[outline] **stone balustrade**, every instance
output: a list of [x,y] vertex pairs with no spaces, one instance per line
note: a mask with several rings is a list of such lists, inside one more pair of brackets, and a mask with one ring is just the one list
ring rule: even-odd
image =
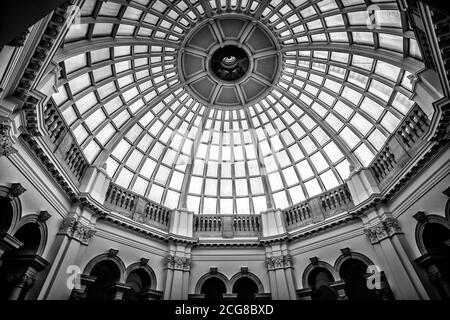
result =
[[259,215],[195,215],[193,226],[195,235],[199,237],[223,237],[227,238],[234,237],[252,237],[259,236],[261,228],[261,224]]
[[383,188],[392,177],[401,170],[404,165],[411,159],[411,154],[413,154],[415,149],[419,147],[423,142],[422,138],[427,131],[430,123],[427,117],[418,105],[415,105],[410,111],[398,128],[396,133],[389,139],[382,150],[378,154],[369,166],[371,172],[376,180],[380,184],[380,188]]
[[88,166],[88,162],[81,149],[78,145],[75,138],[67,127],[57,108],[53,103],[51,99],[44,107],[43,114],[43,124],[47,132],[47,136],[43,138],[49,143],[55,156],[61,159],[61,163],[68,168],[67,172],[73,174],[74,180],[75,182],[79,183],[85,171]]
[[107,208],[138,222],[160,228],[162,230],[167,231],[169,226],[170,220],[171,210],[154,202],[117,185],[111,182],[107,191],[104,205]]

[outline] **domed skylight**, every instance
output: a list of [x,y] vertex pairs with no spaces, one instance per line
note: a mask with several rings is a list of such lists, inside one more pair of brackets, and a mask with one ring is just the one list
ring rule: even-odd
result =
[[[64,45],[53,59],[62,67],[59,91],[52,96],[89,161],[94,165],[107,164],[107,170],[115,183],[170,208],[188,208],[196,213],[215,214],[258,213],[267,209],[268,204],[278,208],[285,208],[339,185],[348,177],[350,165],[356,168],[368,166],[412,106],[410,76],[423,67],[414,36],[396,2],[355,0],[290,1],[220,0],[160,0],[104,1],[86,0],[80,14],[66,36]],[[220,79],[208,63],[214,54],[227,45],[240,49],[222,56],[222,69],[244,58],[239,51],[249,58],[249,66],[234,79]],[[189,41],[201,31],[206,45],[189,46]],[[192,63],[181,66],[188,51],[192,57]],[[257,41],[251,41],[252,32],[262,32]],[[231,20],[239,24],[230,29],[226,22]],[[256,83],[245,88],[244,80]]]

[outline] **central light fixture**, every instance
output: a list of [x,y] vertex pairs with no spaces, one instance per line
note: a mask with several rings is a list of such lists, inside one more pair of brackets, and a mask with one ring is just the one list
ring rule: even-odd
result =
[[249,59],[245,51],[237,46],[229,45],[224,47],[217,49],[214,53],[211,59],[211,69],[217,77],[225,81],[232,81],[236,80],[240,78],[246,74],[249,67]]
[[266,92],[270,90],[279,77],[281,68],[282,54],[276,37],[263,23],[256,21],[245,15],[239,14],[221,14],[205,20],[190,30],[181,45],[180,56],[178,67],[181,80],[189,92],[201,102],[215,108],[241,108],[258,101],[264,97]]

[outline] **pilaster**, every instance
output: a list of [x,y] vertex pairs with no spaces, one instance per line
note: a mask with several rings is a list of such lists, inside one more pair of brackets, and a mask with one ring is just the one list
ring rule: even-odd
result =
[[293,260],[285,244],[276,244],[266,248],[266,260],[265,258],[266,265],[269,275],[269,279],[272,299],[277,300],[296,300],[297,298],[295,283]]
[[378,260],[382,265],[380,269],[384,272],[389,284],[396,299],[409,300],[428,299],[428,295],[425,290],[416,273],[407,254],[406,242],[400,226],[398,222],[384,207],[372,210],[362,217],[366,234],[376,253]]
[[67,299],[71,296],[73,282],[69,278],[78,272],[81,273],[81,270],[77,270],[81,264],[81,260],[85,249],[89,244],[90,239],[94,236],[95,232],[93,220],[95,220],[91,213],[75,204],[69,213],[61,222],[60,228],[58,232],[52,248],[55,258],[48,275],[43,285],[40,293],[37,299],[59,299]]
[[170,245],[169,253],[165,259],[165,264],[166,280],[164,294],[164,300],[188,300],[188,288],[191,265],[191,249],[189,246],[177,244]]

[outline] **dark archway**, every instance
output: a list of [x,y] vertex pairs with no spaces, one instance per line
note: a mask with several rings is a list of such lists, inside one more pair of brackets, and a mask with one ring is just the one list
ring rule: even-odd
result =
[[423,229],[422,238],[423,243],[427,252],[423,257],[423,265],[429,274],[430,278],[440,297],[445,300],[450,300],[450,230],[444,225],[437,223],[427,223]]
[[7,231],[10,227],[13,221],[14,214],[12,205],[11,204],[10,200],[4,197],[0,197],[0,234],[2,233],[6,233]]
[[436,223],[430,223],[425,226],[422,236],[424,245],[426,249],[429,253],[433,252],[450,255],[450,246],[447,244],[450,240],[450,230],[442,224]]
[[41,241],[41,232],[38,224],[34,223],[27,223],[23,225],[15,232],[14,237],[23,243],[18,249],[12,250],[5,254],[0,270],[0,278],[2,279],[2,283],[0,283],[0,295],[1,299],[5,299],[24,300],[26,295],[34,280],[31,280],[37,272],[41,271],[43,267],[37,263],[36,257]]
[[255,294],[258,293],[258,287],[256,283],[251,279],[247,277],[242,277],[237,280],[234,284],[232,289],[233,293],[237,293],[237,300],[254,300],[255,298]]
[[365,263],[360,260],[351,258],[346,260],[343,262],[339,271],[342,279],[345,280],[345,291],[350,301],[351,300],[379,300],[380,298],[375,292],[374,290],[370,290],[367,285],[366,273],[368,267]]
[[205,295],[205,300],[219,300],[223,299],[223,294],[226,293],[226,287],[223,281],[216,277],[212,277],[208,279],[202,284],[201,290],[200,292]]
[[311,296],[312,300],[337,300],[337,295],[334,289],[331,288],[331,284],[334,283],[334,279],[330,272],[323,268],[317,267],[311,271],[308,281],[309,287],[313,289],[312,295]]
[[144,297],[143,293],[148,290],[151,286],[151,279],[148,273],[143,269],[136,269],[129,274],[126,280],[126,284],[132,289],[126,292],[124,296],[124,300],[148,300]]
[[90,276],[96,277],[95,281],[92,285],[88,286],[87,291],[86,300],[108,300],[112,299],[111,293],[107,290],[120,280],[120,271],[117,265],[113,261],[109,260],[104,260],[97,263],[90,272]]

